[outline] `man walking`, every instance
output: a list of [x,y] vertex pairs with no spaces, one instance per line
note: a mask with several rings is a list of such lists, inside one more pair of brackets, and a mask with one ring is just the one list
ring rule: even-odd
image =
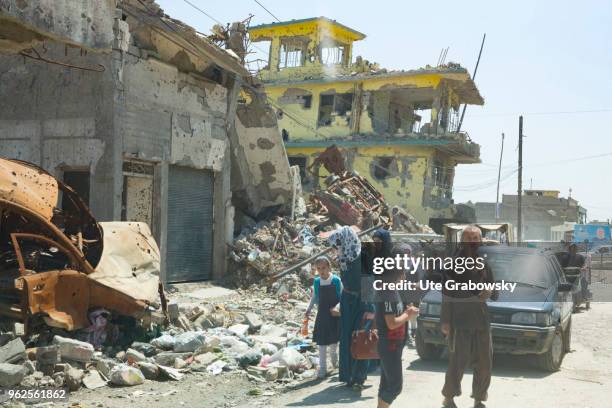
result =
[[[496,301],[498,293],[489,291],[449,290],[444,289],[441,316],[441,330],[448,340],[449,356],[449,361],[442,393],[444,397],[443,406],[449,408],[456,408],[454,397],[461,395],[461,380],[467,365],[471,364],[473,368],[472,398],[474,399],[474,408],[482,408],[486,406],[482,402],[487,400],[487,391],[491,382],[492,360],[492,346],[490,322],[486,301],[489,298]],[[481,246],[482,238],[480,229],[474,226],[469,226],[463,231],[456,259],[463,258],[462,265],[467,265],[467,259],[471,259],[471,265],[480,265],[476,261],[478,248]],[[483,268],[475,267],[471,269],[458,268],[459,262],[456,261],[454,270],[447,271],[445,278],[459,283],[480,282],[493,283],[494,279],[491,271],[485,262]]]

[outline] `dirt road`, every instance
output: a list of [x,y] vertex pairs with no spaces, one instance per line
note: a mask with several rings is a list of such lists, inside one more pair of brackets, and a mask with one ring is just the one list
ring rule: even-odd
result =
[[[541,407],[570,408],[596,408],[612,406],[612,303],[594,303],[589,311],[582,310],[573,316],[572,352],[566,355],[561,370],[555,373],[546,373],[530,366],[532,362],[528,357],[495,356],[492,384],[490,389],[488,406],[498,408],[537,408]],[[340,385],[333,377],[327,381],[287,393],[260,403],[268,407],[375,407],[379,376],[370,375],[368,383],[373,386],[359,394]],[[393,406],[404,407],[426,407],[439,408],[441,404],[441,391],[447,361],[424,362],[419,359],[414,349],[407,349],[404,355],[404,390]],[[469,398],[472,376],[468,371],[463,380],[463,396],[456,399],[458,407],[470,407],[474,401]],[[254,406],[253,402],[241,406]]]
[[[561,371],[552,374],[543,372],[533,367],[529,358],[522,357],[496,356],[488,406],[498,408],[537,408],[541,407],[570,408],[596,408],[612,406],[612,303],[593,303],[589,311],[582,310],[573,315],[572,352],[566,355]],[[335,376],[321,383],[317,382],[301,385],[298,389],[288,390],[281,385],[273,383],[252,383],[241,370],[217,376],[194,374],[187,375],[181,382],[158,382],[146,381],[143,385],[131,387],[106,387],[95,390],[83,390],[71,395],[69,403],[54,406],[70,406],[116,408],[128,406],[138,408],[185,407],[243,407],[247,408],[262,407],[375,407],[379,379],[378,374],[370,375],[368,382],[371,386],[360,395],[335,381]],[[414,349],[406,349],[404,356],[404,391],[394,405],[400,407],[437,408],[441,406],[441,391],[447,361],[424,362],[419,359]],[[457,399],[458,407],[469,407],[473,405],[469,397],[472,376],[468,371],[463,380],[464,396]],[[262,395],[258,396],[248,395],[256,391]]]

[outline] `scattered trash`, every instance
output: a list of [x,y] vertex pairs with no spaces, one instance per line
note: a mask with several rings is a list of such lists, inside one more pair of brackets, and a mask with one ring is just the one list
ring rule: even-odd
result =
[[142,384],[144,382],[145,378],[142,372],[138,368],[124,364],[119,364],[111,369],[110,374],[110,382],[115,385],[131,386],[136,385]]
[[207,371],[213,375],[217,375],[221,373],[227,364],[226,362],[220,360],[213,363],[207,367]]
[[205,336],[203,332],[185,332],[175,337],[174,342],[173,350],[176,352],[193,352],[204,344],[205,340]]

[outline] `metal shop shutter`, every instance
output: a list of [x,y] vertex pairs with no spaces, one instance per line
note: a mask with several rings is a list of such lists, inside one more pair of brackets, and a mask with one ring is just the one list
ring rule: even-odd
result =
[[213,213],[213,185],[214,177],[212,171],[200,170],[181,166],[169,165],[168,194],[167,252],[167,282],[179,282],[212,279]]

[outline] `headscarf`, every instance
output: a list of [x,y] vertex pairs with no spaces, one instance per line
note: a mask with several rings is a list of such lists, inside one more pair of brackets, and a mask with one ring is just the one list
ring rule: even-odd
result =
[[400,242],[394,246],[394,253],[404,255],[402,254],[412,255],[412,248],[410,244],[402,242]]
[[342,270],[346,270],[348,268],[348,264],[352,262],[360,256],[361,252],[361,242],[356,232],[350,226],[343,226],[332,233],[328,238],[330,245],[339,250],[339,260]]
[[392,250],[393,246],[390,233],[386,230],[382,228],[378,228],[373,234],[373,238],[377,238],[381,239],[382,243],[382,247],[380,251],[376,251],[376,256],[381,257],[388,257],[392,256]]

